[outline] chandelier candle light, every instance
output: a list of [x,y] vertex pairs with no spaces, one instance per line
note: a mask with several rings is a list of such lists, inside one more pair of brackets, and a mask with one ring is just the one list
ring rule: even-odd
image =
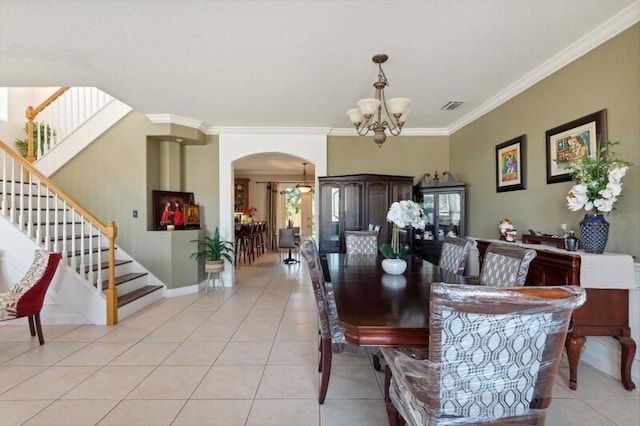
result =
[[384,88],[389,85],[387,78],[382,69],[381,64],[387,61],[388,57],[386,54],[379,54],[372,57],[373,62],[378,64],[378,79],[373,85],[375,89],[375,98],[370,98],[362,99],[357,102],[358,108],[351,109],[347,111],[348,116],[355,127],[359,136],[365,135],[370,132],[374,132],[374,142],[380,147],[386,140],[386,131],[395,136],[400,135],[402,128],[411,112],[409,108],[411,100],[407,98],[393,98],[386,102]]

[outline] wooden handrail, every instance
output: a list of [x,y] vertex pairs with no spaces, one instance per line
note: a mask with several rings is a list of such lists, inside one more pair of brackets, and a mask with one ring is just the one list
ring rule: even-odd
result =
[[25,115],[27,119],[27,139],[28,143],[27,156],[26,158],[29,163],[32,163],[36,160],[33,139],[34,134],[33,127],[33,123],[36,117],[42,110],[48,106],[68,90],[71,88],[68,86],[63,86],[50,96],[35,109],[31,106],[27,107]]
[[0,139],[0,148],[6,152],[16,161],[21,164],[30,175],[38,178],[40,182],[52,190],[61,199],[65,202],[88,221],[103,234],[104,234],[108,241],[108,288],[105,292],[107,307],[107,325],[112,325],[117,324],[118,320],[117,315],[117,290],[115,286],[115,240],[117,236],[117,227],[114,221],[110,221],[105,225],[60,188],[52,181],[31,165],[27,160],[22,157]]

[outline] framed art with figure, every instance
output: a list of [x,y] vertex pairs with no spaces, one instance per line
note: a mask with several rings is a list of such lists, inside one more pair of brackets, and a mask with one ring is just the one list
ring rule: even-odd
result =
[[569,168],[572,163],[584,157],[592,157],[598,154],[598,143],[606,139],[606,110],[601,110],[546,131],[546,150],[547,184],[567,181],[571,180]]
[[194,194],[191,192],[185,192],[152,190],[153,214],[153,230],[168,230],[167,226],[171,226],[176,230],[199,227],[199,210],[198,213],[198,225],[188,224],[186,206],[194,206]]
[[496,192],[503,192],[526,189],[526,157],[525,153],[526,143],[526,139],[525,134],[500,144],[496,145]]

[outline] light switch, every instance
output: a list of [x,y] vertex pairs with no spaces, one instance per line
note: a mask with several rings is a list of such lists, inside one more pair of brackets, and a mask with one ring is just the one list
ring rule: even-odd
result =
[[137,218],[138,216],[138,210],[133,210],[132,215],[133,218]]

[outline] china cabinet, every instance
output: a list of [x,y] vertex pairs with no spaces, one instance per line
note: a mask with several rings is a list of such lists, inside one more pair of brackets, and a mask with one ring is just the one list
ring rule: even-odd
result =
[[380,226],[378,244],[388,243],[390,238],[390,227],[386,220],[388,209],[392,202],[408,199],[412,199],[413,177],[369,174],[319,177],[319,248],[321,252],[345,252],[344,231],[353,231],[368,230],[370,226]]
[[242,212],[248,207],[249,197],[249,179],[243,178],[236,178],[234,185],[234,212]]
[[438,264],[443,241],[447,236],[458,237],[465,237],[465,206],[466,184],[458,181],[447,171],[442,173],[446,180],[441,180],[436,171],[433,177],[428,173],[424,175],[414,189],[416,200],[422,206],[426,216],[427,225],[423,233],[415,233],[413,243],[414,251],[426,260]]

